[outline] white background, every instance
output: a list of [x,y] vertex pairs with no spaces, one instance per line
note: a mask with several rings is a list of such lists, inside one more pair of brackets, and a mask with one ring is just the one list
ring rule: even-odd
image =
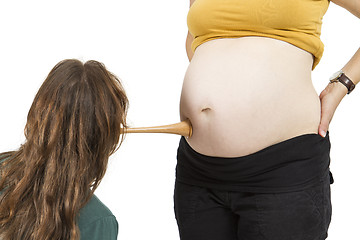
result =
[[[108,69],[121,78],[130,101],[128,120],[131,126],[150,126],[174,123],[179,121],[179,101],[183,77],[188,64],[185,49],[185,40],[187,32],[186,19],[189,3],[185,0],[139,0],[65,1],[14,0],[0,1],[0,152],[16,149],[24,140],[23,131],[26,121],[27,112],[38,89],[48,73],[55,64],[64,58],[77,58],[84,61],[94,59],[105,63]],[[148,239],[165,240],[179,239],[173,212],[173,188],[175,176],[176,153],[179,136],[160,134],[129,134],[117,153],[111,157],[107,173],[96,194],[114,213],[119,223],[119,239],[130,240]],[[338,109],[330,126],[332,169],[336,182],[332,187],[333,209],[333,218],[329,232],[329,240],[350,239],[359,239],[358,233],[360,210],[360,190],[359,185],[360,149],[360,89],[356,89],[353,93],[345,97]],[[322,39],[325,44],[323,59],[313,73],[313,83],[319,94],[327,84],[329,75],[342,67],[351,57],[360,46],[360,20],[332,3],[323,21]]]

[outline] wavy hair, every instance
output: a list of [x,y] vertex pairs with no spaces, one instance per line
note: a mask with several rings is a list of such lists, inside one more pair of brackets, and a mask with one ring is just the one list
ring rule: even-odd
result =
[[123,140],[128,102],[125,92],[118,78],[107,70],[103,64],[96,61],[89,61],[84,64],[76,59],[70,59],[59,62],[51,71],[37,93],[28,114],[25,132],[26,141],[17,151],[0,154],[0,239],[8,240],[23,239],[35,240],[62,239],[79,239],[80,235],[76,220],[80,209],[89,201],[104,175],[107,167],[109,156],[117,150]]

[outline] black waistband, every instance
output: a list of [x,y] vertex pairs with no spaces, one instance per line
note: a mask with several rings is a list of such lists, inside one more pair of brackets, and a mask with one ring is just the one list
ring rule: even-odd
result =
[[324,138],[317,134],[304,134],[270,146],[252,154],[240,157],[232,158],[215,157],[203,155],[192,149],[187,142],[184,137],[181,138],[178,150],[176,173],[177,181],[193,185],[229,191],[256,192],[269,193],[298,191],[318,184],[329,176],[330,152],[330,145],[329,134]]

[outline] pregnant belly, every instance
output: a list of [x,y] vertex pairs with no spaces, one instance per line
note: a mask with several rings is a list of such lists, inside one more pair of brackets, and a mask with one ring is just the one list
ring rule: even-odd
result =
[[320,101],[311,81],[312,55],[294,46],[281,41],[267,38],[251,37],[238,39],[219,39],[202,44],[196,51],[185,76],[180,104],[181,120],[190,119],[193,126],[193,134],[191,138],[187,139],[191,147],[198,152],[207,155],[225,157],[237,157],[250,154],[271,145],[296,136],[309,133],[316,133],[320,120]]

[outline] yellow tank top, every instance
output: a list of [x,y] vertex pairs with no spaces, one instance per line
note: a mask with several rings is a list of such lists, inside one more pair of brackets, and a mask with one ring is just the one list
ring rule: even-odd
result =
[[329,0],[196,0],[192,5],[189,11],[187,20],[190,33],[194,36],[192,47],[193,52],[200,45],[205,42],[210,40],[222,38],[235,38],[247,36],[259,36],[273,38],[287,42],[311,53],[314,57],[313,70],[321,59],[324,50],[324,46],[320,38],[321,31],[322,19],[328,8],[329,4]]

